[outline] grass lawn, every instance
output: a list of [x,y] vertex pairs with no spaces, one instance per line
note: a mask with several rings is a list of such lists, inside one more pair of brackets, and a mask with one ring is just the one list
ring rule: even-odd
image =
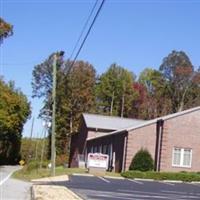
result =
[[[45,168],[39,169],[35,169],[27,170],[26,166],[20,170],[16,171],[12,176],[14,178],[23,180],[28,181],[32,180],[33,179],[42,178],[51,176],[51,172],[50,169]],[[69,175],[75,173],[88,173],[87,169],[77,168],[65,168],[61,166],[57,167],[56,166],[55,173],[56,176],[63,175]],[[106,172],[105,176],[112,176],[119,177],[121,176],[120,173],[108,172]]]
[[120,177],[121,177],[121,174],[120,173],[112,172],[106,172],[106,176]]
[[[23,180],[28,181],[30,181],[32,179],[42,178],[45,177],[49,177],[51,172],[50,173],[50,169],[42,168],[43,169],[38,169],[26,170],[26,167],[24,167],[24,168],[15,172],[14,173],[12,176],[14,178]],[[61,166],[57,167],[56,166],[55,172],[56,176],[61,175],[69,175],[73,173],[86,173],[86,171],[85,169],[77,168],[65,168]]]

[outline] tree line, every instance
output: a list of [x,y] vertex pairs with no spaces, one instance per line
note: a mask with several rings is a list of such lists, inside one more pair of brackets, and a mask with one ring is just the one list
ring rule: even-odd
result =
[[[71,70],[70,68],[72,61],[64,59],[63,55],[58,57],[57,68],[57,93],[56,100],[57,104],[56,111],[56,147],[57,155],[67,154],[68,150],[70,138],[72,134],[76,134],[78,130],[81,114],[84,112],[95,113],[114,116],[124,117],[149,120],[158,117],[200,105],[200,68],[193,66],[191,61],[186,53],[182,51],[173,51],[164,58],[158,70],[151,68],[146,68],[140,73],[138,77],[132,72],[121,66],[116,63],[111,64],[105,73],[98,75],[93,65],[88,62],[82,61],[76,61]],[[40,113],[40,118],[50,118],[52,109],[52,70],[53,54],[42,63],[34,67],[32,84],[34,97],[43,97],[44,103]]]
[[14,82],[10,82],[6,83],[0,76],[0,164],[15,164],[19,161],[20,157],[20,150],[22,134],[23,126],[30,115],[31,113],[30,105],[28,101],[26,96],[18,89],[15,88],[15,86]]

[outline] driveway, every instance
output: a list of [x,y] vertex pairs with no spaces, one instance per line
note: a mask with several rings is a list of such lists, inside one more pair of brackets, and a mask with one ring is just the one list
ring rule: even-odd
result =
[[200,184],[178,183],[170,183],[151,181],[139,181],[124,179],[125,180],[106,178],[98,177],[76,176],[70,176],[70,180],[61,184],[66,186],[82,198],[86,200],[118,200],[116,199],[123,200],[154,200],[158,199],[165,200],[190,200],[188,199],[196,200],[200,200]]
[[11,178],[12,173],[21,168],[18,166],[0,166],[0,200],[30,200],[30,188],[32,184],[27,182],[26,182]]

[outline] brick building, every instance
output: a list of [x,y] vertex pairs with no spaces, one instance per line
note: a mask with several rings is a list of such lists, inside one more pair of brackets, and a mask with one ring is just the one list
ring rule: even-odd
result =
[[90,114],[83,114],[79,134],[73,135],[71,142],[70,165],[72,167],[78,167],[80,163],[86,161],[88,152],[101,152],[109,155],[109,168],[117,172],[128,170],[133,157],[142,148],[147,149],[154,160],[155,171],[200,171],[200,107],[196,107],[191,109],[147,121],[122,118]]

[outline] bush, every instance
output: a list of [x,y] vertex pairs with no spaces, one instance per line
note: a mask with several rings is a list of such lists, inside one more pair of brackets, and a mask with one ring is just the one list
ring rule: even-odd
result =
[[131,170],[137,170],[145,172],[143,171],[149,171],[153,170],[153,160],[150,154],[147,150],[142,149],[138,151],[132,160],[131,164],[129,168]]
[[49,163],[49,162],[50,161],[46,160],[41,163],[41,161],[39,160],[31,160],[31,161],[26,164],[28,165],[25,165],[24,170],[29,171],[36,170],[34,169],[39,169],[40,168],[40,164],[41,164],[41,168],[47,168]]
[[196,173],[188,172],[177,172],[179,173],[171,172],[155,172],[151,171],[147,172],[135,171],[131,170],[133,171],[129,171],[123,172],[121,174],[122,176],[128,178],[141,178],[146,179],[163,180],[180,180],[186,182],[196,181],[200,181],[200,174]]
[[68,161],[68,156],[65,154],[60,154],[62,155],[57,155],[56,158],[56,164],[57,166],[61,166],[65,165]]
[[28,171],[31,171],[35,169],[38,169],[40,165],[40,162],[36,160],[33,160],[28,163],[27,164],[25,169]]

